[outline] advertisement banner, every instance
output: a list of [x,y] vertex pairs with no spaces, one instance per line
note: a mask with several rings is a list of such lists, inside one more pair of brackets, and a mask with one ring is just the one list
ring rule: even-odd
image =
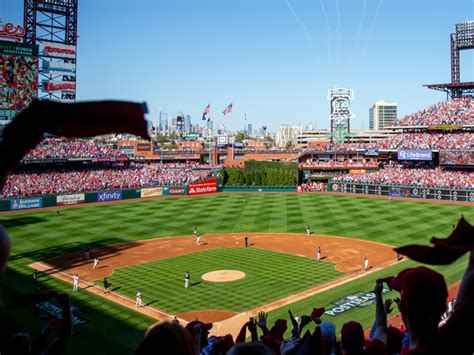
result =
[[185,195],[185,188],[183,187],[169,187],[169,195]]
[[73,81],[58,81],[50,80],[48,81],[43,81],[43,87],[45,91],[54,92],[74,92],[76,83]]
[[75,76],[76,70],[76,65],[72,63],[54,62],[47,61],[43,60],[42,65],[42,70],[44,74],[60,75]]
[[[37,315],[41,318],[49,321],[51,317],[55,319],[62,320],[62,308],[57,305],[47,301],[46,301],[35,304],[35,306],[37,311]],[[86,323],[86,321],[81,315],[81,311],[77,307],[71,306],[71,321],[73,326],[81,325]],[[42,313],[46,313],[44,317]]]
[[379,153],[378,149],[365,149],[364,151],[364,155],[369,156],[378,156],[379,154]]
[[217,192],[217,183],[216,178],[211,178],[198,182],[199,183],[190,184],[188,188],[188,195],[197,195],[204,194],[213,193]]
[[103,192],[98,192],[97,195],[97,202],[101,202],[117,200],[121,200],[122,198],[122,191],[105,191]]
[[432,151],[430,150],[399,150],[397,153],[398,160],[410,160],[427,161],[431,161],[432,159]]
[[41,50],[41,54],[45,56],[57,57],[62,58],[72,58],[72,59],[76,58],[76,46],[43,41],[41,44],[42,49]]
[[453,124],[451,125],[428,125],[427,129],[430,130],[462,130],[463,128],[463,126],[461,125],[457,125]]
[[349,169],[349,174],[352,175],[359,175],[367,173],[365,169],[351,169],[350,171]]
[[151,144],[147,143],[138,143],[137,146],[137,151],[150,151],[151,147]]
[[37,198],[30,198],[16,199],[10,200],[10,209],[13,210],[29,209],[34,208],[39,208],[43,207],[43,200],[42,196]]
[[62,205],[72,205],[77,204],[84,203],[85,199],[85,195],[83,194],[72,194],[70,195],[58,195],[56,199],[57,199],[57,205],[61,206]]
[[[334,306],[334,307],[327,309],[324,314],[331,316],[336,316],[343,313],[348,311],[354,308],[364,308],[375,304],[375,294],[372,292],[359,292],[354,294],[347,296],[335,301],[331,302]],[[388,289],[384,288],[382,292],[384,294],[390,291]]]
[[148,197],[157,196],[161,196],[163,195],[163,191],[162,187],[159,187],[155,188],[147,188],[141,189],[140,195],[141,193],[141,198]]

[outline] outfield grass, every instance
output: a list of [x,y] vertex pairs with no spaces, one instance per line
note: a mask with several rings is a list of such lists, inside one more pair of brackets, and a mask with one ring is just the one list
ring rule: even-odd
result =
[[[280,232],[305,233],[305,224],[310,224],[314,233],[327,235],[344,236],[375,241],[395,245],[402,245],[410,243],[425,243],[434,235],[442,237],[448,234],[452,225],[463,213],[469,221],[474,222],[474,210],[472,206],[450,205],[344,196],[299,194],[260,194],[244,195],[236,194],[220,194],[211,196],[188,198],[172,198],[76,207],[61,210],[60,216],[55,216],[54,210],[34,211],[0,216],[0,222],[5,225],[12,239],[13,247],[9,273],[1,281],[4,292],[27,292],[33,289],[30,280],[31,270],[26,266],[32,262],[94,246],[167,236],[191,235],[193,226],[197,225],[201,233],[254,232]],[[88,323],[76,328],[67,352],[73,354],[94,353],[106,353],[129,354],[136,345],[146,327],[152,323],[151,319],[86,292],[80,292],[72,296],[72,303],[84,310]],[[315,304],[328,305],[333,301],[353,292],[371,290],[374,277],[369,276],[273,312],[270,318],[286,314],[287,307],[302,312]],[[37,334],[42,323],[25,309],[17,313],[0,312],[2,319],[0,330],[7,334],[15,329],[25,329]],[[373,308],[351,310],[339,320],[357,318],[366,327],[370,326]],[[466,260],[462,260],[442,269],[450,282],[459,279]],[[70,292],[70,285],[42,274],[38,282],[44,287],[62,289]],[[397,272],[401,265],[386,270],[383,275]],[[177,285],[182,284],[182,276],[180,271]]]
[[[116,270],[109,279],[115,287],[120,287],[120,292],[133,299],[139,287],[143,293],[143,303],[153,302],[151,306],[176,314],[189,311],[210,309],[242,312],[321,284],[342,276],[343,274],[335,270],[335,264],[303,257],[252,248],[220,248],[133,266]],[[200,277],[209,271],[222,270],[241,270],[247,275],[242,279],[228,283],[204,281]],[[190,288],[184,289],[184,273],[189,270],[191,275]]]

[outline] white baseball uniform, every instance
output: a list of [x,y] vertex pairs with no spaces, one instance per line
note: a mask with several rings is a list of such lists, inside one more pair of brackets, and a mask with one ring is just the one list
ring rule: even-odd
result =
[[79,276],[77,275],[76,274],[73,278],[73,292],[77,292],[78,290]]

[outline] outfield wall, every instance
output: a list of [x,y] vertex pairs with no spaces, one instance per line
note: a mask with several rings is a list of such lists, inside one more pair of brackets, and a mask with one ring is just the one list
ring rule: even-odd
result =
[[470,189],[429,188],[422,187],[396,186],[377,184],[365,184],[345,182],[338,182],[330,181],[328,185],[328,191],[333,192],[382,196],[405,197],[412,198],[416,198],[424,200],[442,200],[451,201],[474,202],[474,190]]
[[91,192],[69,194],[53,195],[55,194],[36,197],[27,197],[11,199],[6,199],[0,200],[0,211],[9,211],[30,209],[46,207],[73,205],[88,203],[97,203],[131,199],[142,198],[147,198],[157,196],[188,195],[188,186],[184,185],[177,185],[175,186],[169,186],[132,189],[119,189]]

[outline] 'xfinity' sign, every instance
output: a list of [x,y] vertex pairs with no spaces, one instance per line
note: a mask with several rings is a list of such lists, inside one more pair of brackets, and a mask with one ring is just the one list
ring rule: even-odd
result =
[[[358,292],[358,293],[347,296],[331,303],[336,306],[326,310],[324,314],[331,316],[336,316],[354,308],[360,308],[367,307],[375,303],[375,294],[372,292]],[[385,293],[389,292],[389,289],[384,288],[382,293]]]
[[399,161],[400,160],[412,160],[431,161],[432,159],[432,151],[430,150],[399,150],[397,156]]
[[107,191],[103,192],[98,192],[97,195],[97,200],[98,202],[102,202],[109,201],[118,200],[122,199],[122,191]]

